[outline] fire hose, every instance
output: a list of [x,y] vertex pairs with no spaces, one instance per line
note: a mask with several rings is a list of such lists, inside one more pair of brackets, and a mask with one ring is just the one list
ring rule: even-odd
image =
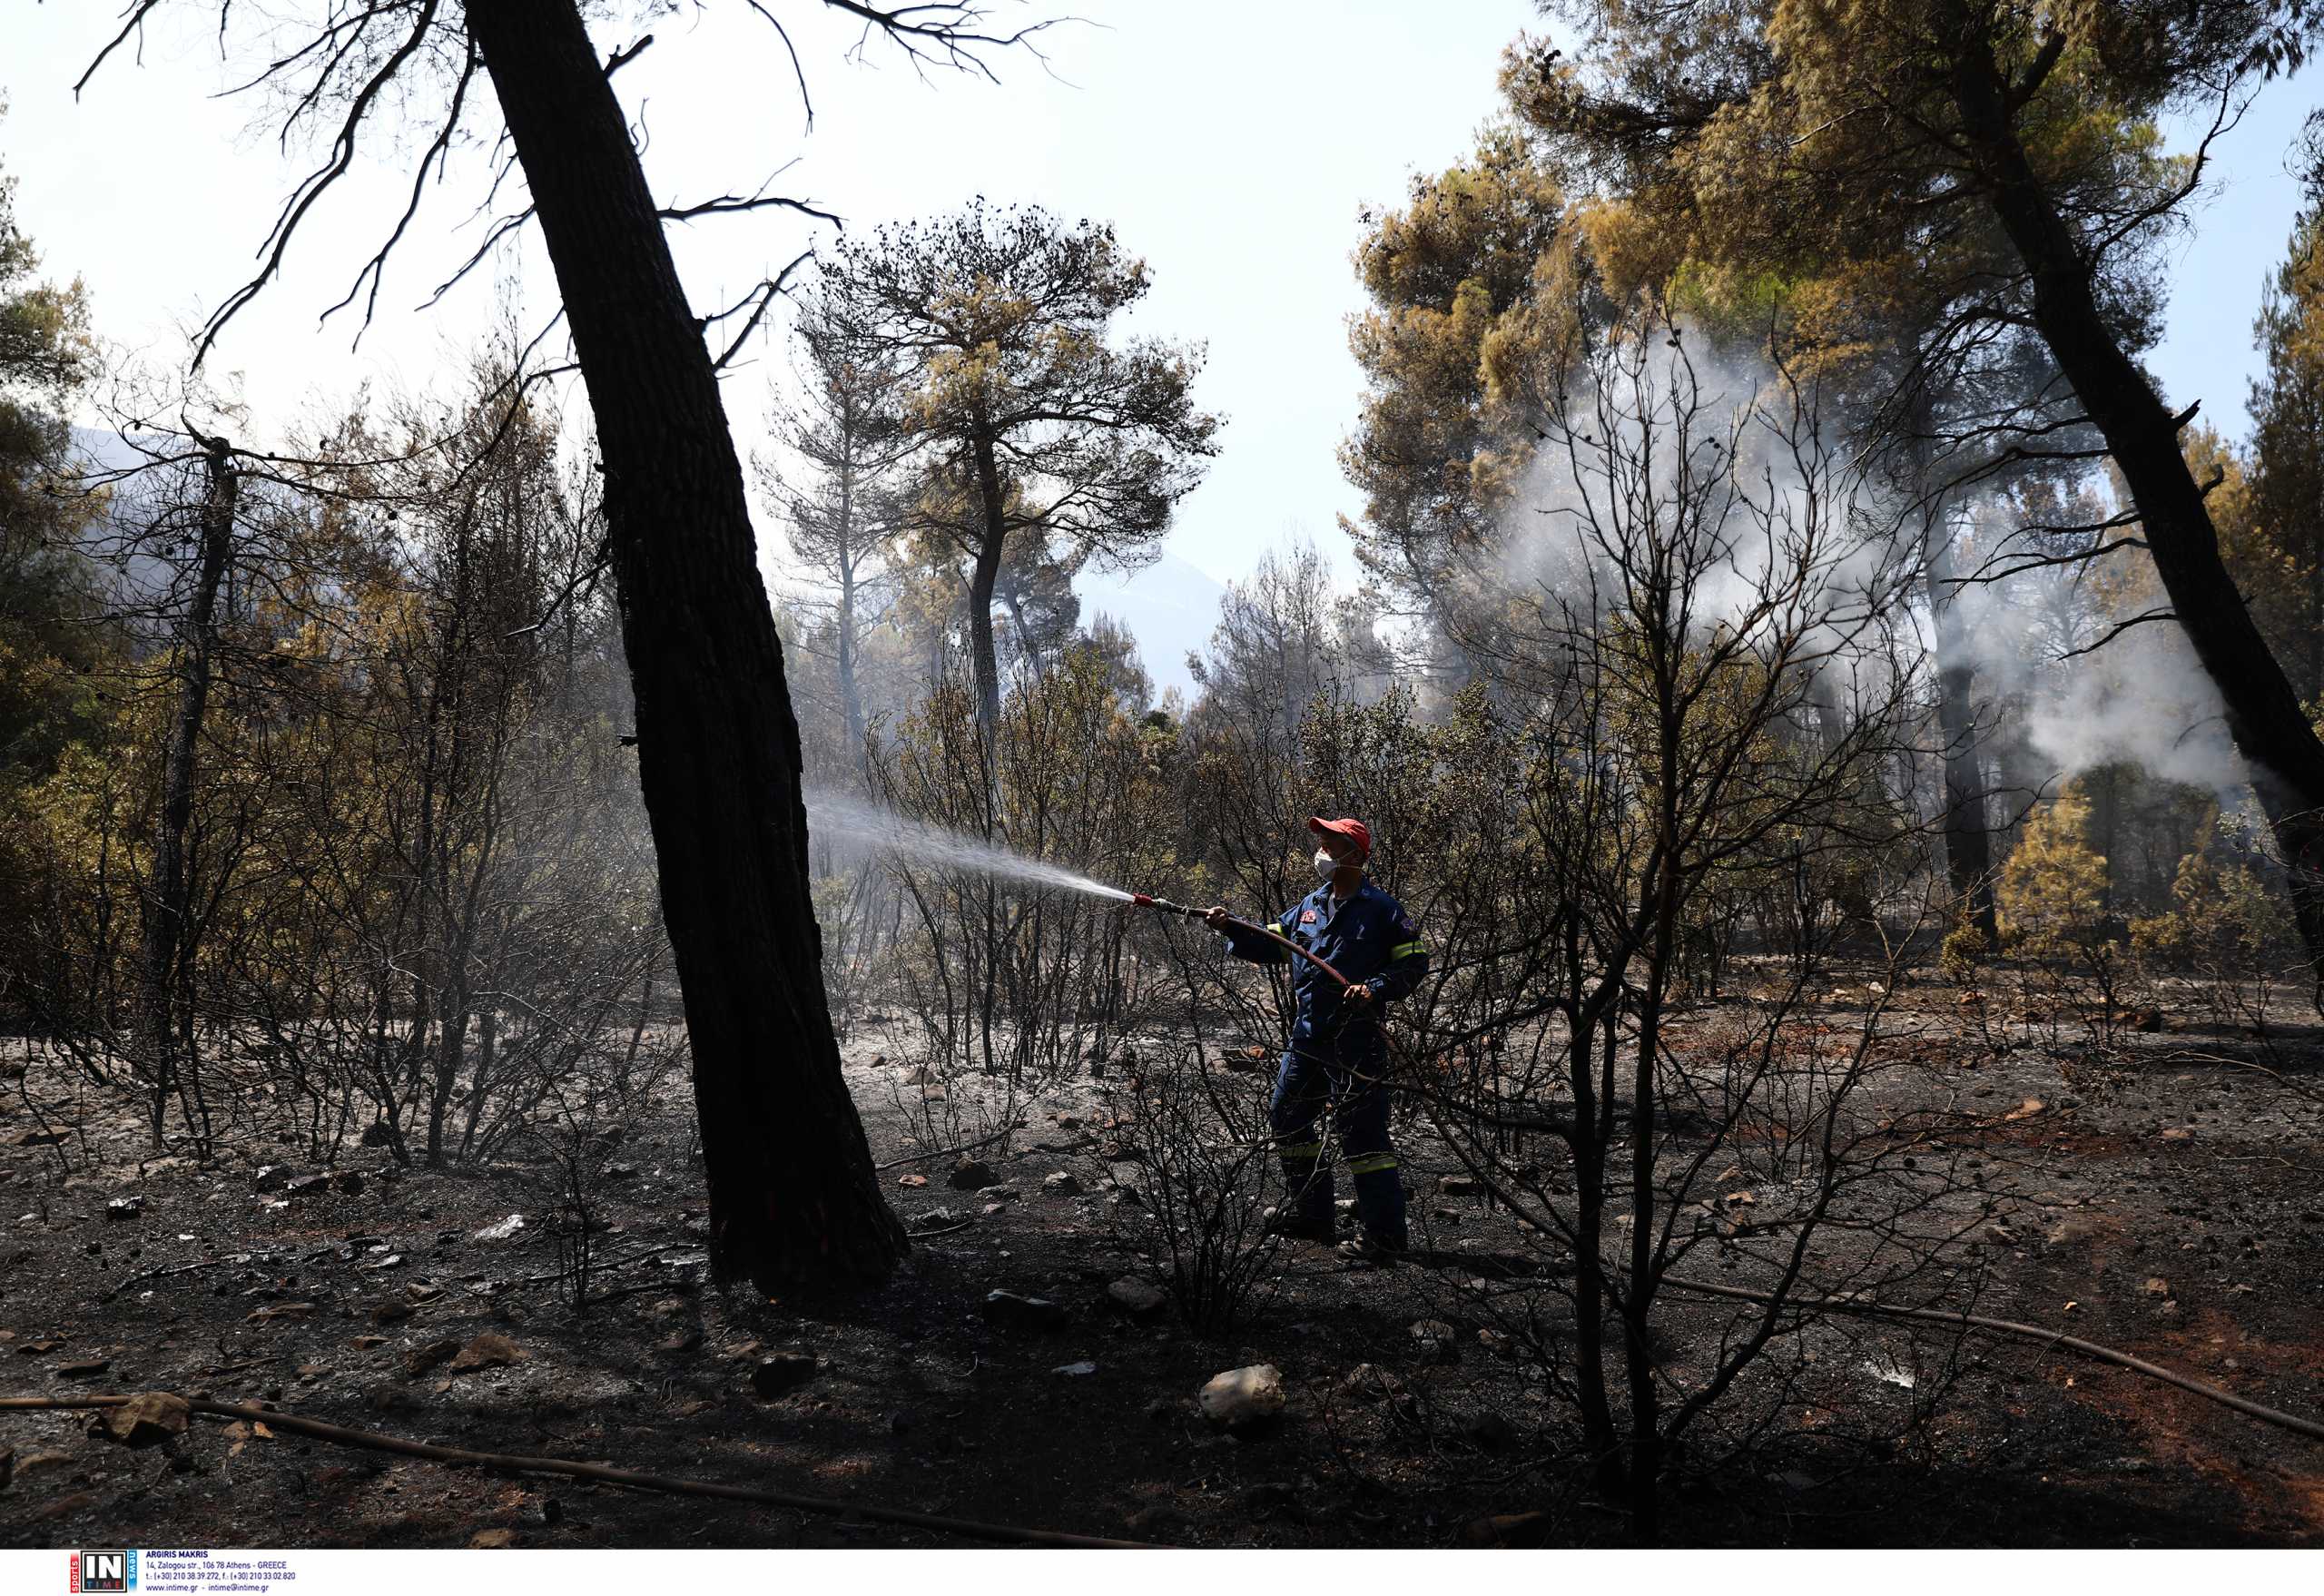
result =
[[[1278,944],[1313,964],[1343,988],[1353,984],[1327,961],[1300,943],[1271,929],[1230,915],[1226,917],[1226,925],[1236,931],[1254,934]],[[1148,908],[1207,922],[1208,911],[1181,904],[1147,893],[1131,893],[1132,906]]]

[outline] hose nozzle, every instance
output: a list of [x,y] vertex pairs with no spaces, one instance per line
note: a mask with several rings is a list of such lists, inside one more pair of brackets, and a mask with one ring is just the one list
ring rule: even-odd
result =
[[1166,913],[1172,913],[1192,918],[1202,918],[1206,911],[1177,903],[1154,895],[1134,892],[1129,897],[1133,906],[1151,908]]

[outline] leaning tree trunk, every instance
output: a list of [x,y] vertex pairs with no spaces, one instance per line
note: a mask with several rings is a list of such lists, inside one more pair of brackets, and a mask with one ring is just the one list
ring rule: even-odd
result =
[[2019,142],[2004,80],[1988,47],[1965,48],[1955,66],[1954,92],[1970,147],[1994,210],[2031,275],[2035,325],[2122,471],[2173,613],[2223,701],[2227,728],[2245,760],[2286,869],[2294,915],[2310,961],[2316,995],[2324,1000],[2324,747],[2225,566],[2207,506],[2180,448],[2180,433],[2189,416],[2172,416],[2109,324],[2094,295],[2091,267]]
[[178,700],[168,732],[151,883],[142,931],[141,1015],[150,1073],[150,1135],[153,1148],[162,1147],[167,1099],[178,1079],[177,975],[184,954],[191,892],[184,845],[192,811],[197,745],[211,684],[216,598],[230,557],[241,479],[224,438],[197,438],[204,450],[205,488],[199,518],[200,546],[192,591],[182,625]]
[[633,677],[641,785],[654,835],[662,901],[688,1023],[710,1206],[713,1266],[721,1279],[747,1278],[761,1289],[884,1276],[909,1245],[881,1195],[860,1118],[844,1083],[821,973],[821,939],[810,900],[800,744],[771,609],[757,570],[744,483],[700,327],[686,302],[627,125],[573,0],[471,0],[467,26],[494,84],[556,272],[596,424],[623,633]]

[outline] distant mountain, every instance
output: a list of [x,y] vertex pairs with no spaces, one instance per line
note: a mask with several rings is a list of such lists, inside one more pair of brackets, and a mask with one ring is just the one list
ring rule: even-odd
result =
[[1137,640],[1141,662],[1153,681],[1157,695],[1175,685],[1191,699],[1195,688],[1184,656],[1205,647],[1219,618],[1224,586],[1188,562],[1166,551],[1156,563],[1125,577],[1084,570],[1073,586],[1081,602],[1085,626],[1100,612],[1114,618]]

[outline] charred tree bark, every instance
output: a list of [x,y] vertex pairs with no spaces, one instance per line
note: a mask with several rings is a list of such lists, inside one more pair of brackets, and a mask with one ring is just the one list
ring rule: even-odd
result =
[[2108,322],[2094,293],[2092,266],[2034,169],[2014,125],[2010,93],[1987,41],[1971,36],[1955,61],[1953,91],[1968,145],[1993,208],[2031,277],[2035,324],[2124,476],[2156,568],[2181,627],[2224,702],[2227,728],[2246,760],[2287,872],[2292,907],[2312,968],[2318,996],[2324,999],[2324,749],[2280,663],[2273,657],[2225,566],[2207,506],[2180,448],[2180,432],[2191,415],[2172,416]]
[[1945,527],[1931,525],[1925,535],[1925,590],[1931,613],[1937,679],[1936,713],[1942,752],[1945,807],[1943,822],[1948,882],[1954,899],[1992,946],[1998,946],[1988,813],[1973,698],[1974,666],[1955,602],[1950,535]]
[[1009,611],[1017,638],[1017,645],[1033,677],[1037,682],[1046,679],[1046,667],[1025,619],[1021,589],[1012,586],[1002,596]]
[[970,637],[981,724],[989,740],[996,734],[1000,720],[1000,696],[991,615],[1007,533],[1005,499],[992,445],[981,441],[976,450],[979,492],[986,527],[984,537],[977,550],[970,596]]
[[[840,585],[837,621],[837,681],[844,725],[851,747],[869,774],[869,753],[861,696],[856,675],[858,583],[858,559],[851,542],[842,554],[839,566]],[[842,479],[841,516],[849,539],[853,537],[853,498],[852,479]]]
[[675,958],[689,1032],[709,1194],[713,1265],[721,1280],[747,1279],[762,1290],[883,1276],[909,1246],[879,1189],[863,1130],[843,1080],[821,974],[821,941],[809,894],[801,748],[771,610],[757,571],[744,482],[700,326],[685,300],[628,127],[573,0],[473,0],[466,22],[494,84],[552,259],[596,423],[623,631],[635,689],[641,784],[655,842],[663,911]]
[[182,1053],[175,1017],[180,998],[178,976],[184,960],[192,886],[185,846],[192,812],[197,746],[212,681],[217,596],[230,559],[241,483],[229,446],[223,438],[197,438],[204,451],[205,490],[199,518],[200,544],[192,589],[181,629],[178,698],[169,727],[155,834],[153,871],[142,933],[141,1008],[150,1073],[150,1131],[153,1147],[162,1147],[167,1099],[178,1084]]

